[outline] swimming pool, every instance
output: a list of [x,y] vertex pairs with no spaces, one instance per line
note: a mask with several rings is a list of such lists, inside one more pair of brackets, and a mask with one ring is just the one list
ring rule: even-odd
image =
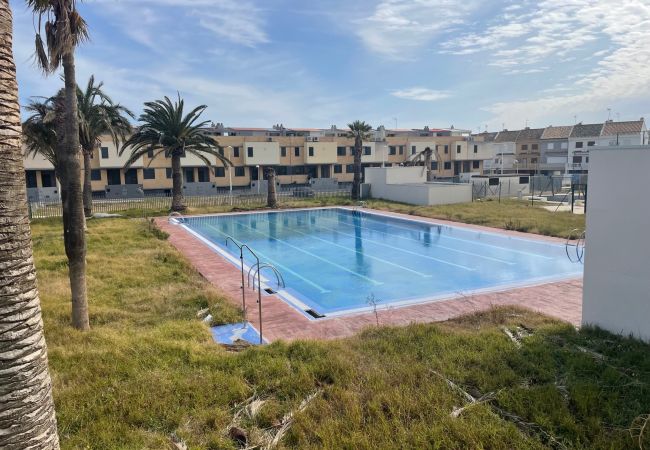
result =
[[[578,277],[582,275],[582,265],[570,263],[566,255],[564,245],[466,228],[393,217],[379,213],[341,208],[316,209],[191,217],[184,218],[182,226],[239,267],[239,251],[233,244],[225,245],[228,236],[248,245],[257,253],[262,261],[273,264],[282,274],[286,287],[278,288],[271,273],[264,271],[263,286],[277,289],[280,297],[311,317],[329,317],[363,310],[411,304]],[[251,256],[245,256],[245,264],[249,267],[255,263]]]

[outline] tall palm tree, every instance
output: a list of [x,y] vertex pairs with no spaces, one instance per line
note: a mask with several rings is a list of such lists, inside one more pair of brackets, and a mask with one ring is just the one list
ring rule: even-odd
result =
[[0,448],[59,448],[52,391],[36,276],[32,253],[31,233],[27,211],[27,201],[21,140],[21,128],[15,67],[12,50],[12,17],[8,0],[0,0],[0,120],[2,131],[0,139],[0,242],[0,337],[0,442]]
[[115,104],[103,90],[103,82],[95,83],[94,76],[91,76],[85,89],[77,88],[79,123],[79,138],[84,160],[84,176],[83,195],[84,213],[86,217],[92,216],[91,159],[94,151],[101,142],[99,138],[103,135],[110,135],[115,145],[119,147],[120,141],[125,141],[132,128],[128,118],[136,118],[131,111],[119,104]]
[[276,170],[272,167],[265,167],[265,173],[267,181],[267,207],[276,209],[278,206],[276,185]]
[[372,129],[372,127],[364,121],[358,120],[348,124],[350,137],[355,138],[354,151],[354,173],[353,184],[351,194],[351,198],[354,200],[360,200],[361,178],[361,158],[362,154],[363,140],[369,138],[369,133]]
[[129,148],[131,153],[124,167],[128,168],[136,161],[149,152],[153,152],[153,159],[161,154],[172,160],[172,169],[173,193],[171,211],[184,211],[187,207],[183,204],[181,162],[181,157],[188,153],[197,157],[208,166],[213,166],[205,155],[211,155],[215,157],[225,165],[233,166],[230,161],[219,152],[224,150],[211,138],[203,133],[202,129],[211,121],[198,122],[200,116],[207,107],[202,104],[183,116],[184,103],[179,94],[177,101],[172,102],[166,95],[164,99],[145,103],[144,111],[139,120],[142,124],[123,145],[119,152],[120,156]]
[[[81,170],[79,158],[79,130],[77,106],[77,91],[74,54],[76,46],[88,38],[88,30],[85,22],[76,10],[76,0],[25,0],[37,19],[36,50],[37,61],[46,74],[53,73],[63,66],[64,94],[56,103],[55,108],[57,119],[57,144],[56,148],[63,210],[64,244],[69,264],[69,275],[72,298],[72,325],[76,328],[83,330],[89,329],[86,281],[86,244],[81,179]],[[41,31],[45,32],[45,45],[41,35]]]
[[54,109],[54,103],[53,98],[37,98],[31,100],[29,104],[23,108],[31,114],[22,124],[23,141],[25,148],[25,156],[34,158],[38,153],[46,159],[53,165],[58,178],[58,162],[56,156],[56,150],[57,138],[55,130]]

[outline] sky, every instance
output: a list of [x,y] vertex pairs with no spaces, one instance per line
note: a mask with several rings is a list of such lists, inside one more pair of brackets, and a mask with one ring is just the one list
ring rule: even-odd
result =
[[[180,94],[190,106],[206,104],[205,119],[231,126],[269,127],[281,123],[286,127],[340,128],[357,119],[388,128],[454,127],[480,131],[604,121],[608,118],[633,121],[650,115],[650,0],[539,0],[535,1],[461,0],[87,0],[78,6],[89,25],[91,38],[76,53],[77,81],[82,86],[93,73],[113,99],[140,114],[144,102]],[[22,105],[33,96],[50,96],[63,84],[57,74],[45,78],[34,64],[34,21],[23,0],[10,0],[14,15],[14,49]]]

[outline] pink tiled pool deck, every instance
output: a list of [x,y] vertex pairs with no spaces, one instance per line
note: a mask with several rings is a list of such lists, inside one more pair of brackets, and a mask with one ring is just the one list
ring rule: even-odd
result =
[[[378,311],[380,325],[406,325],[412,323],[438,322],[475,312],[486,310],[494,306],[510,305],[527,308],[570,323],[577,326],[581,323],[582,292],[582,278],[568,280],[456,298],[387,309]],[[305,339],[332,339],[350,336],[376,323],[377,318],[373,312],[366,312],[350,315],[311,320],[281,299],[274,295],[263,295],[263,334],[266,341]],[[241,271],[182,227],[168,223],[167,218],[159,218],[155,220],[159,227],[170,235],[169,241],[193,266],[197,271],[220,291],[235,305],[241,306]],[[383,214],[433,223],[493,232],[514,236],[563,243],[561,239],[427,218],[383,211],[376,211]],[[256,301],[257,293],[246,287],[247,319],[258,328],[259,318]]]

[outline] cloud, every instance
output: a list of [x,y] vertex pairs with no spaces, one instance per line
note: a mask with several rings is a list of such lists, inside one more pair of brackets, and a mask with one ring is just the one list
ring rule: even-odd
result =
[[466,15],[478,6],[478,2],[474,0],[461,1],[455,0],[383,0],[375,8],[372,15],[356,21],[357,34],[369,50],[393,59],[404,59],[412,57],[415,52],[432,41],[437,36],[464,22]]
[[419,87],[414,87],[411,88],[392,91],[391,95],[398,98],[410,100],[433,102],[451,97],[449,92],[435,90]]
[[[566,70],[566,64],[573,64],[575,74],[567,76],[551,90],[530,90],[527,98],[501,102],[482,108],[493,115],[492,124],[521,122],[522,116],[544,123],[559,115],[592,114],[596,111],[604,111],[613,105],[650,99],[650,4],[643,0],[619,0],[614,8],[610,0],[546,0],[536,3],[530,2],[515,14],[504,14],[482,33],[469,33],[442,43],[443,52],[460,55],[484,52],[491,65],[507,73],[517,75],[537,73],[540,69],[551,70]],[[580,65],[576,60],[581,53],[590,55],[589,59],[582,58]]]

